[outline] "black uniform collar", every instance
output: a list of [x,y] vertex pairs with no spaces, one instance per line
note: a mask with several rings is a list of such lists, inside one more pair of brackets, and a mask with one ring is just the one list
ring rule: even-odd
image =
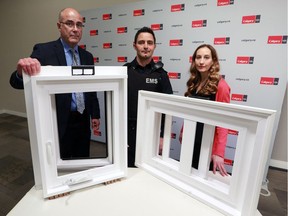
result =
[[151,60],[149,64],[148,64],[144,67],[140,65],[139,64],[136,59],[136,56],[135,59],[131,62],[131,66],[135,69],[139,69],[145,71],[149,70],[150,72],[155,64],[155,63],[152,58],[152,60]]

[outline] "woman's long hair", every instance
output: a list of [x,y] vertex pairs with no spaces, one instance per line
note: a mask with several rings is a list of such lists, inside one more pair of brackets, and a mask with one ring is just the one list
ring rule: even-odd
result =
[[187,90],[184,95],[187,96],[191,96],[193,91],[197,89],[201,82],[201,77],[200,73],[196,68],[195,61],[197,53],[198,50],[204,47],[207,47],[211,52],[213,63],[213,64],[209,70],[208,80],[207,81],[205,85],[200,89],[199,94],[206,95],[216,94],[217,90],[218,83],[221,77],[220,76],[220,72],[219,74],[220,68],[219,61],[217,53],[214,47],[208,44],[202,44],[195,50],[193,55],[192,58],[192,62],[190,68],[190,77],[188,81],[187,82]]

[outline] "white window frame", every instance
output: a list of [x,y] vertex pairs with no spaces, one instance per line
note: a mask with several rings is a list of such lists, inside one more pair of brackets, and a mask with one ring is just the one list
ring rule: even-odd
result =
[[[267,161],[273,126],[276,111],[251,107],[204,100],[144,91],[140,91],[138,105],[137,141],[136,150],[136,165],[191,196],[216,209],[225,215],[242,216],[250,216],[259,215],[257,208],[265,167]],[[221,126],[221,127],[239,131],[235,156],[232,176],[222,177],[219,174],[215,175],[209,171],[209,167],[215,126]],[[169,158],[172,118],[175,117],[184,118],[184,126],[180,157],[180,162]],[[191,168],[196,122],[204,122],[204,129],[198,170]],[[166,114],[162,156],[158,154],[160,135],[161,114]]]
[[[127,174],[127,91],[127,68],[122,66],[114,67],[94,67],[95,75],[72,76],[71,66],[42,66],[40,74],[30,77],[23,73],[24,87],[32,156],[36,189],[43,189],[43,197],[45,198],[79,189],[101,183],[125,177]],[[107,92],[107,119],[108,157],[100,159],[74,160],[65,161],[60,159],[55,100],[55,94],[61,93],[84,92],[95,92]],[[58,175],[58,168],[85,168],[84,170],[72,172],[64,175]]]

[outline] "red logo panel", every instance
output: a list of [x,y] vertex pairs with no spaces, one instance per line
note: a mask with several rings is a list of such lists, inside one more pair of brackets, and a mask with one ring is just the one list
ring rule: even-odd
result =
[[234,4],[234,0],[218,0],[217,2],[217,6],[225,6],[229,5]]
[[278,85],[279,81],[279,78],[269,77],[261,77],[260,82],[261,85]]
[[118,27],[117,29],[117,33],[120,34],[127,33],[128,32],[128,28],[126,27]]
[[84,44],[78,46],[81,47],[81,48],[86,50],[86,45]]
[[98,30],[90,30],[90,36],[94,36],[98,35]]
[[224,158],[224,164],[226,165],[233,166],[234,162],[233,160]]
[[244,56],[238,56],[236,62],[238,64],[253,64],[254,62],[254,57]]
[[127,57],[124,56],[120,56],[117,58],[117,62],[127,62]]
[[239,132],[234,130],[229,129],[228,132],[229,135],[238,135]]
[[154,63],[155,62],[162,61],[162,57],[160,56],[153,56]]
[[207,20],[196,20],[192,21],[192,28],[206,27],[207,25]]
[[112,14],[103,14],[102,16],[102,20],[111,20],[112,18]]
[[185,9],[185,4],[175,4],[177,5],[172,5],[171,8],[171,12],[175,12],[184,11]]
[[223,37],[219,38],[214,38],[214,45],[226,45],[230,43],[230,37]]
[[151,28],[153,31],[159,30],[163,30],[163,24],[153,24],[152,23]]
[[145,15],[145,10],[143,9],[138,9],[133,11],[133,16],[141,16]]
[[173,72],[168,72],[168,75],[170,79],[181,79],[181,73]]
[[183,40],[181,39],[174,39],[170,40],[170,44],[169,42],[170,46],[182,46],[183,44]]
[[103,43],[103,49],[111,49],[112,47],[112,43]]
[[247,95],[237,94],[232,94],[231,99],[231,100],[236,101],[248,102],[247,101],[248,96]]
[[95,63],[99,63],[99,57],[95,57],[93,58],[94,62]]
[[285,36],[269,36],[268,39],[267,43],[270,44],[287,44],[287,35]]
[[248,16],[243,16],[242,19],[242,24],[249,24],[260,23],[260,21],[261,15],[252,15]]
[[176,133],[171,133],[171,139],[176,139]]

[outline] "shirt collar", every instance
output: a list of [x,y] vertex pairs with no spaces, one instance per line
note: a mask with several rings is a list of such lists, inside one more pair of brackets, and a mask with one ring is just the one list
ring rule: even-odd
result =
[[[69,52],[71,49],[71,48],[61,37],[60,39],[62,44],[64,48],[65,53]],[[74,48],[75,52],[78,53],[78,46],[77,44]]]

